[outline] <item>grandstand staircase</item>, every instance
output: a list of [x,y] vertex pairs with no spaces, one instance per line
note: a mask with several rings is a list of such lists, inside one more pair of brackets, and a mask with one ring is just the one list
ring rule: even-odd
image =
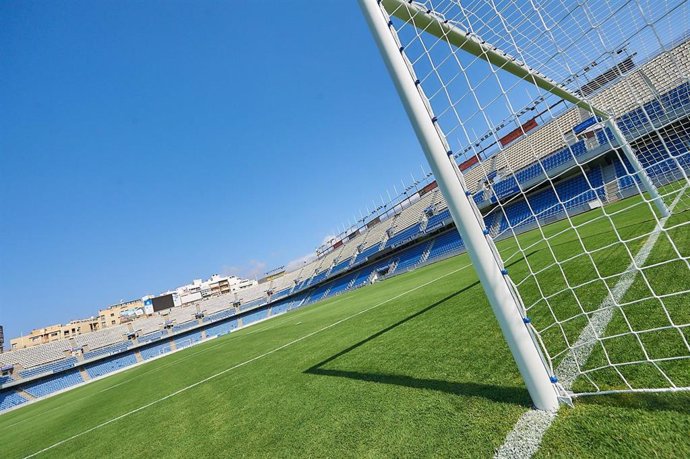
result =
[[606,201],[610,203],[620,200],[619,185],[616,173],[614,164],[608,164],[604,166],[603,165],[602,170],[603,180],[605,184],[604,186],[604,190]]
[[385,245],[387,241],[392,235],[392,232],[390,235],[388,231],[393,228],[395,228],[394,223],[389,229],[389,230],[385,232],[379,243],[378,248],[379,251],[382,250]]
[[83,368],[85,367],[80,367],[79,370],[79,372],[81,376],[84,381],[89,381],[91,378],[87,371]]
[[328,288],[324,293],[321,298],[321,299],[325,299],[327,298],[329,294],[331,289],[332,289],[332,285],[331,287],[328,287]]
[[422,265],[428,258],[430,254],[432,248],[435,241],[435,239],[432,239],[428,244],[421,256],[419,261],[415,264],[415,267],[418,266]]
[[[73,349],[77,349],[81,346],[79,346],[74,338],[69,338],[68,342],[69,342],[70,347]],[[78,353],[75,356],[77,360],[78,361],[82,361],[84,360],[83,355],[82,353]]]
[[420,224],[419,231],[421,233],[423,233],[426,229],[428,222],[428,217],[424,214],[423,213],[419,223]]
[[350,290],[354,284],[357,278],[357,276],[354,276],[350,281],[347,286],[345,290]]
[[497,236],[499,232],[501,222],[504,217],[503,215],[499,213],[495,217],[489,229],[489,235],[493,238]]
[[28,400],[34,400],[38,397],[35,397],[28,392],[25,391],[21,389],[15,389],[16,393],[17,393],[24,398]]

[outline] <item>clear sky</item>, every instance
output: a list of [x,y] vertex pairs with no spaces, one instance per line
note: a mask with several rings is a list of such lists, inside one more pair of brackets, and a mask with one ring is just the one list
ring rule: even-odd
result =
[[102,1],[0,1],[0,324],[4,324],[6,340],[36,327],[89,316],[107,305],[159,292],[214,273],[258,274],[310,253],[335,228],[414,172],[419,176],[423,155],[355,1]]

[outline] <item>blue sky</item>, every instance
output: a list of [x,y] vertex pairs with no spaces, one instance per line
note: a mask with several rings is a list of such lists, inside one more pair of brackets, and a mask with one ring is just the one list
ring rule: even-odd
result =
[[265,1],[246,2],[110,1],[35,2],[7,1],[0,3],[0,318],[8,338],[36,327],[88,316],[112,303],[162,291],[214,273],[259,273],[309,253],[334,229],[413,171],[418,174],[424,158],[355,1]]

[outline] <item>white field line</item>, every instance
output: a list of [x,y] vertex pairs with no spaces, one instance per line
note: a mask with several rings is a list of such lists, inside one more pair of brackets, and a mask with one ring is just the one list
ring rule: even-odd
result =
[[[637,266],[642,266],[650,254],[666,222],[669,217],[663,217],[658,223],[654,230],[612,290],[611,295],[604,299],[597,312],[593,314],[588,324],[581,333],[572,350],[559,365],[555,372],[564,388],[569,391],[579,372],[578,361],[582,366],[586,363],[599,336],[603,334],[613,315],[615,305],[619,303],[633,282],[638,272]],[[498,459],[519,458],[530,458],[538,449],[544,436],[558,413],[538,410],[529,410],[520,417],[500,448],[496,452],[494,457]],[[685,192],[685,186],[668,208],[671,212]]]
[[171,393],[158,399],[103,422],[95,426],[73,435],[24,457],[24,459],[32,458],[57,447],[130,416],[187,391],[207,382],[215,379],[231,371],[268,356],[345,322],[388,303],[445,278],[471,266],[469,264],[394,296],[375,305],[357,312],[353,314],[289,342],[257,356],[232,366]]
[[548,411],[544,410],[530,409],[521,416],[507,436],[500,448],[496,452],[494,458],[499,459],[515,459],[530,458],[538,449],[541,443],[543,436],[550,426],[556,416],[556,412]]
[[[7,429],[54,411],[62,409],[66,406],[79,402],[103,392],[122,386],[150,373],[158,371],[208,352],[218,347],[227,345],[228,340],[213,344],[209,344],[210,340],[220,337],[222,335],[213,335],[203,340],[196,342],[189,346],[178,348],[134,364],[60,390],[42,397],[36,398],[20,405],[1,411],[0,416],[15,410],[18,410],[30,405],[55,396],[126,371],[162,358],[170,356],[179,352],[204,343],[209,345],[180,357],[175,360],[147,370],[133,376],[127,379],[89,395],[75,399],[44,411],[37,412],[30,416],[3,427]],[[283,313],[239,327],[228,333],[234,339],[257,332],[273,329],[286,324],[280,323],[256,330],[252,330],[242,334],[237,333],[241,331],[285,314]],[[300,317],[313,311],[313,309],[295,309],[286,312],[297,311],[293,317]],[[327,306],[340,302],[344,298],[339,298],[328,304]]]
[[[563,359],[555,371],[563,388],[570,391],[575,380],[579,374],[579,369],[585,365],[598,339],[604,332],[612,317],[616,307],[620,302],[634,281],[639,271],[638,267],[643,266],[662,232],[664,226],[670,215],[661,219],[643,246],[636,255],[612,290],[610,295],[606,297],[596,312],[592,316],[567,355]],[[684,187],[669,207],[669,212],[673,210],[688,187]]]
[[[66,388],[61,389],[46,395],[34,398],[22,404],[11,407],[0,412],[1,416],[13,411],[18,410],[30,405],[78,388],[110,377],[148,363],[177,353],[182,351],[210,341],[217,338],[222,335],[212,335],[206,338],[175,349],[162,353],[158,355],[115,370],[106,374],[91,378]],[[204,353],[212,349],[225,344],[225,342],[213,345],[199,351],[183,357],[173,362],[168,363],[136,375],[121,382],[100,390],[98,393],[104,392],[122,385],[151,372],[156,371],[188,359],[199,354]],[[60,409],[69,404],[77,402],[95,395],[94,394],[77,399],[57,407],[38,413],[33,416],[23,419],[5,427],[7,428],[12,427],[35,417],[38,417],[55,410]],[[236,333],[244,329],[262,323],[277,316],[270,316],[268,317],[234,329],[231,333]],[[73,368],[79,368],[80,364]],[[252,331],[245,334],[254,333]],[[170,345],[169,341],[165,342]],[[170,337],[168,339],[176,339]]]

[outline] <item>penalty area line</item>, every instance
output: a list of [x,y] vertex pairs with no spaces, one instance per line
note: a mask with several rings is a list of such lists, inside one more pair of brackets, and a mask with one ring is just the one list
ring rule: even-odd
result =
[[78,438],[100,429],[132,415],[145,410],[151,407],[203,384],[213,380],[229,372],[271,355],[277,352],[361,315],[395,300],[465,269],[472,265],[468,264],[403,292],[383,301],[323,327],[257,356],[232,366],[171,393],[153,401],[103,422],[64,439],[24,457],[24,459],[32,458],[58,447]]

